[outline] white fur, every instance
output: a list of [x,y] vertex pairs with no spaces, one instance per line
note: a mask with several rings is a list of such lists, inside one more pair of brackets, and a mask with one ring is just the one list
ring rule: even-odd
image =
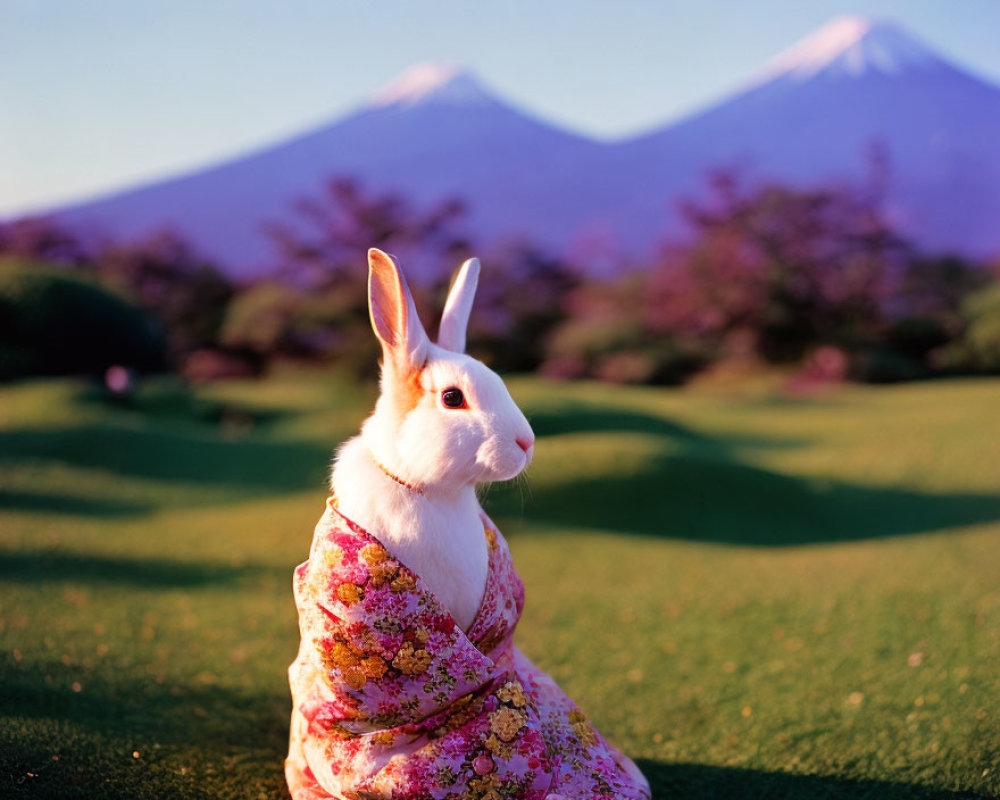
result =
[[465,348],[466,331],[478,282],[480,267],[479,259],[471,258],[462,264],[457,273],[444,308],[439,328],[438,345],[456,352],[464,352]]
[[[370,251],[369,301],[374,329],[383,346],[382,393],[359,435],[347,441],[338,452],[330,482],[341,512],[376,536],[390,552],[420,576],[463,628],[470,628],[482,600],[487,574],[488,552],[475,485],[515,477],[531,462],[533,436],[530,426],[499,377],[480,362],[468,356],[430,343],[418,319],[405,281],[394,262],[381,251]],[[445,341],[464,345],[467,321],[478,274],[478,260],[464,263],[446,304],[447,324],[443,324]],[[452,386],[462,390],[469,409],[444,408],[440,394]],[[420,488],[419,493],[395,482],[379,465],[401,480]],[[419,388],[411,385],[419,369]]]

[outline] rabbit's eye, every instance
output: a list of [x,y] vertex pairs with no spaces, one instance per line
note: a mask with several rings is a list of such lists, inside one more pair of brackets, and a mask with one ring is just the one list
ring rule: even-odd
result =
[[451,409],[457,409],[468,408],[462,391],[456,387],[451,387],[442,391],[441,398],[442,402],[445,407]]

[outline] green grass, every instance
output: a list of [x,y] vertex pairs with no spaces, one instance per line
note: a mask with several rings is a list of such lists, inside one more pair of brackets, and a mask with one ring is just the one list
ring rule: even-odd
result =
[[[788,400],[763,392],[733,398],[700,392],[553,384],[524,379],[511,384],[540,437],[527,488],[498,487],[486,500],[509,539],[529,595],[518,641],[648,773],[659,798],[968,798],[1000,795],[1000,381],[966,381],[843,391],[814,399]],[[167,381],[153,383],[129,406],[109,406],[89,387],[58,380],[0,388],[0,796],[15,798],[275,798],[284,796],[282,769],[289,704],[284,672],[298,645],[289,574],[304,557],[325,496],[322,484],[332,448],[356,428],[372,397],[332,378],[288,373],[268,382],[224,384],[191,395]]]

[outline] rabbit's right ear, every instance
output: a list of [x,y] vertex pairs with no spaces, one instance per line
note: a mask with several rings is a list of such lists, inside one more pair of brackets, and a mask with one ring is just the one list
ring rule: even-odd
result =
[[368,251],[369,267],[368,293],[370,317],[373,329],[382,346],[386,365],[390,364],[398,371],[408,372],[418,370],[425,364],[428,354],[429,340],[418,317],[413,299],[404,277],[393,259],[381,250],[373,248]]
[[465,349],[467,328],[480,273],[480,261],[475,258],[470,258],[463,263],[456,274],[447,299],[439,327],[438,342],[439,346],[452,351],[462,353]]

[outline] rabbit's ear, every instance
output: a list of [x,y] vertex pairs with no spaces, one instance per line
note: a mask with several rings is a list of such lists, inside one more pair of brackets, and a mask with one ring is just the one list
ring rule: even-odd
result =
[[461,353],[465,350],[467,328],[480,273],[480,262],[476,257],[465,261],[457,272],[447,298],[440,325],[437,344],[446,349]]
[[387,363],[391,361],[397,369],[414,370],[421,368],[425,362],[428,354],[429,340],[418,317],[412,296],[402,273],[392,258],[380,250],[373,248],[368,251],[369,267],[368,293],[370,317],[375,334],[381,342]]

